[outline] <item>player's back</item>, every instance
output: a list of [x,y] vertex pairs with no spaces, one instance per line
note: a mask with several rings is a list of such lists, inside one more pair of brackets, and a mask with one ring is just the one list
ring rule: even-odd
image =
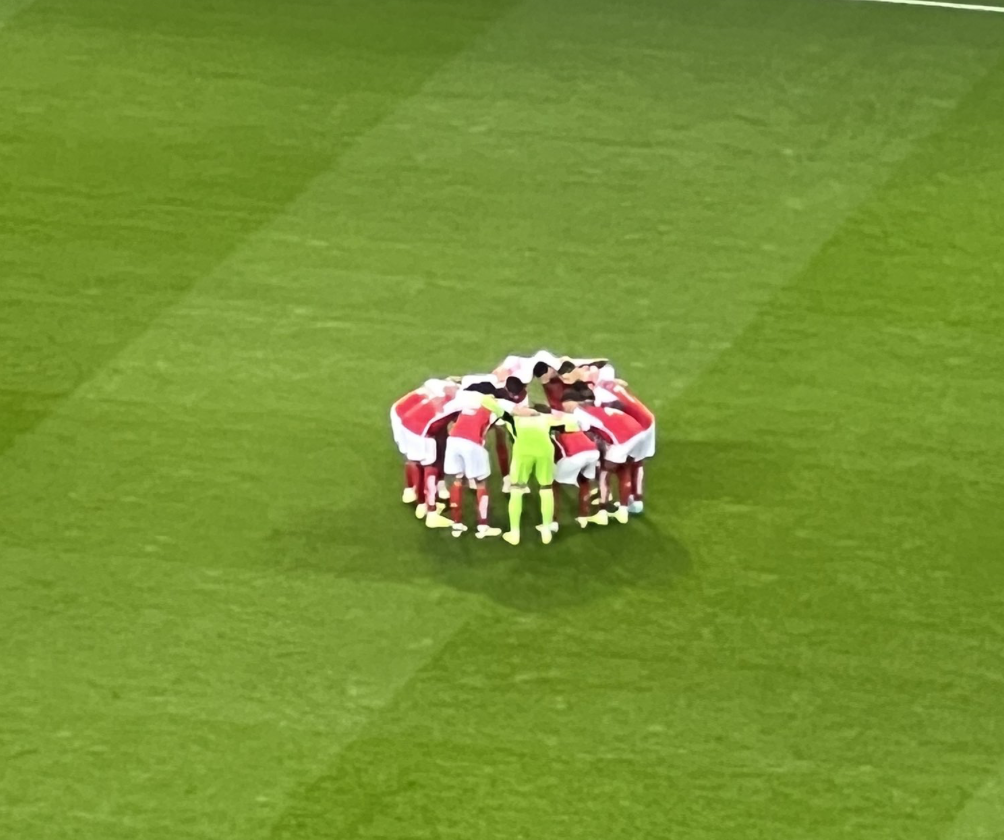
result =
[[590,426],[596,429],[612,443],[624,443],[644,431],[640,423],[632,417],[624,412],[619,410],[595,405],[583,405],[578,409],[585,414]]
[[449,401],[444,397],[425,397],[401,417],[402,423],[408,430],[418,434],[425,434],[436,421],[442,419],[444,409]]
[[650,428],[655,422],[655,416],[641,401],[625,387],[616,383],[606,383],[596,387],[597,400],[611,401],[615,400],[619,402],[624,412],[637,421],[643,430]]
[[555,444],[560,454],[560,457],[571,457],[586,452],[595,452],[597,447],[594,441],[582,431],[561,431],[555,437]]
[[467,408],[461,411],[457,417],[456,421],[450,432],[450,436],[462,438],[483,445],[489,428],[494,420],[494,414],[484,406]]

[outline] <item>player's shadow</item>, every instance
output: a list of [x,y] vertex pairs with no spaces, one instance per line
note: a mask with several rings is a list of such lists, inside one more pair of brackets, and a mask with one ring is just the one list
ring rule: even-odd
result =
[[[566,489],[561,498],[561,531],[550,546],[542,546],[533,525],[540,521],[536,495],[528,497],[524,506],[523,543],[515,548],[498,539],[477,541],[471,531],[456,540],[445,530],[428,530],[411,515],[411,509],[390,497],[371,508],[363,518],[355,508],[303,510],[295,520],[276,524],[266,550],[272,561],[288,569],[330,573],[350,579],[410,583],[436,582],[463,592],[475,593],[520,611],[547,611],[601,599],[629,589],[658,590],[672,587],[676,579],[691,572],[691,554],[676,534],[694,506],[714,501],[758,506],[777,492],[777,468],[784,453],[765,451],[743,442],[662,440],[660,455],[649,471],[650,511],[628,523],[581,529],[572,520],[575,501]],[[392,486],[396,477],[391,471],[377,477],[374,486]],[[498,494],[493,519],[505,519],[504,498]]]
[[690,555],[663,522],[639,516],[626,525],[613,522],[605,527],[579,528],[569,517],[562,517],[562,528],[548,547],[542,544],[535,528],[540,516],[531,497],[524,513],[522,545],[513,547],[496,538],[479,542],[470,531],[457,540],[446,530],[428,530],[401,504],[374,513],[392,521],[376,532],[345,512],[314,511],[294,526],[273,530],[268,553],[290,570],[326,571],[349,579],[409,583],[435,582],[465,592],[478,594],[519,611],[542,612],[604,598],[622,589],[657,589],[670,587],[675,578],[690,571]]

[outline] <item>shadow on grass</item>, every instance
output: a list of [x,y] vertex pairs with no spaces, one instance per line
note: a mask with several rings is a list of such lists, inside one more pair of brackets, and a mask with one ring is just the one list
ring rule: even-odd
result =
[[[740,442],[666,441],[649,474],[650,510],[628,523],[581,529],[573,522],[574,499],[568,487],[562,493],[559,518],[562,528],[550,546],[543,546],[534,527],[540,520],[536,494],[527,498],[523,519],[523,544],[514,548],[498,539],[477,541],[470,532],[455,540],[448,531],[426,529],[410,514],[412,509],[388,498],[364,515],[355,509],[307,510],[273,530],[268,551],[273,560],[289,569],[327,572],[350,579],[408,583],[434,582],[461,591],[480,595],[505,606],[522,611],[541,612],[576,605],[612,595],[622,589],[663,589],[672,586],[675,579],[691,571],[691,553],[675,535],[675,526],[690,505],[720,498],[757,504],[765,491],[759,453]],[[500,524],[505,516],[505,497],[496,491],[492,519]],[[470,516],[473,499],[469,494],[467,503]]]
[[539,521],[539,510],[524,510],[523,543],[515,548],[497,539],[479,541],[469,532],[457,540],[448,531],[427,529],[402,505],[388,506],[375,515],[385,519],[382,528],[375,529],[346,511],[312,511],[293,527],[273,531],[270,553],[291,570],[326,571],[349,579],[407,583],[435,582],[465,592],[479,594],[508,607],[524,611],[545,611],[602,598],[621,588],[657,588],[670,586],[674,577],[689,571],[689,555],[664,524],[640,516],[627,525],[614,524],[582,530],[572,521],[563,518],[561,530],[550,546],[543,546],[534,527]]

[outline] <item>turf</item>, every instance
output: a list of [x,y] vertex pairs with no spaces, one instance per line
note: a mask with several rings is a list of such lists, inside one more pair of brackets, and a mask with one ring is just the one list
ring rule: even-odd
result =
[[[999,838],[1004,674],[1001,382],[1004,338],[999,230],[1004,211],[1004,21],[992,15],[838,2],[600,0],[142,3],[135,0],[0,1],[0,700],[0,835],[21,838],[640,838]],[[473,371],[540,344],[571,353],[606,353],[659,414],[660,438],[645,518],[595,533],[566,528],[551,547],[491,545],[425,532],[398,501],[399,468],[385,419],[390,402],[429,374]]]

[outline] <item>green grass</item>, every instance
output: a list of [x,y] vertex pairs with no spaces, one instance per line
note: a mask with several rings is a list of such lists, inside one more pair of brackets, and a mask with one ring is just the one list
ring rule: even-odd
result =
[[[120,0],[0,2],[0,671],[0,837],[39,838],[555,838],[857,838],[930,840],[1001,836],[1000,763],[1004,754],[1001,383],[1004,355],[1000,172],[1004,169],[1004,22],[995,16],[836,2],[601,0],[143,3]],[[385,419],[389,402],[429,374],[484,369],[508,352],[537,348],[607,353],[660,414],[660,444],[645,518],[592,534],[565,529],[552,546],[485,544],[424,531],[398,501],[399,468]]]

